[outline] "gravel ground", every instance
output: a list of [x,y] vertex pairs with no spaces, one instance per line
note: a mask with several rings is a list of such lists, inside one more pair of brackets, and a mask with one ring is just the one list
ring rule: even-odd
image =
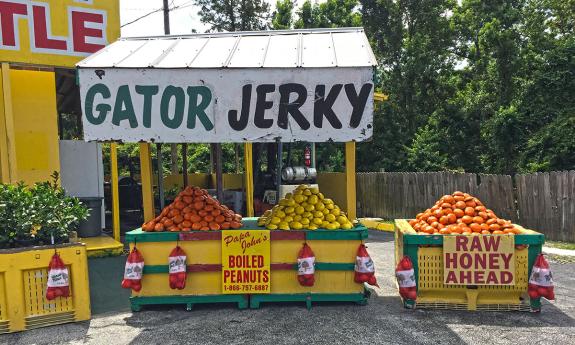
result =
[[557,301],[554,305],[544,301],[543,310],[540,314],[513,312],[505,313],[407,310],[403,308],[397,295],[393,279],[393,241],[392,234],[374,231],[370,235],[369,251],[376,263],[377,277],[381,287],[375,289],[367,306],[359,306],[352,304],[321,304],[308,311],[302,303],[280,305],[276,304],[265,304],[258,310],[238,310],[229,305],[200,305],[191,312],[182,311],[180,307],[164,307],[133,314],[129,312],[99,315],[87,322],[50,327],[16,334],[0,336],[0,343],[13,345],[22,344],[237,344],[249,343],[278,345],[283,344],[551,344],[572,344],[575,336],[575,288],[574,263],[553,263]]

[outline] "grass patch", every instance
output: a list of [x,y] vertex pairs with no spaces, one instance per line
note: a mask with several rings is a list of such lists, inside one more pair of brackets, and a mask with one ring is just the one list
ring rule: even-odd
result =
[[546,246],[554,248],[571,250],[575,250],[575,243],[566,242],[554,241],[546,241],[545,243],[545,247]]
[[575,256],[567,256],[551,254],[547,254],[547,258],[548,258],[550,262],[560,264],[564,264],[575,263]]

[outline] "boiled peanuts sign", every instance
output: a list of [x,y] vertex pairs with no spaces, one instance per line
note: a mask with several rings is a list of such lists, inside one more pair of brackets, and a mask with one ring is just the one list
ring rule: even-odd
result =
[[482,235],[480,236],[445,236],[443,239],[443,254],[444,284],[449,285],[515,285],[515,256],[514,235]]
[[227,294],[266,294],[270,293],[271,274],[270,269],[270,249],[271,239],[269,230],[222,230],[222,238],[221,242],[222,254],[222,293]]
[[334,141],[339,142],[367,140],[372,136],[373,102],[372,68],[323,68],[291,69],[283,68],[255,69],[102,69],[83,68],[79,69],[85,140],[119,140],[127,142],[151,141],[159,142],[271,142],[278,140],[286,142],[302,141],[317,142]]

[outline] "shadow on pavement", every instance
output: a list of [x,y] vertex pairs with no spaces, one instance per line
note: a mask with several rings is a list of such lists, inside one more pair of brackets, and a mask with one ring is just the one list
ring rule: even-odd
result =
[[375,230],[369,230],[369,236],[367,240],[366,241],[367,243],[380,242],[393,242],[394,240],[394,233],[390,232]]

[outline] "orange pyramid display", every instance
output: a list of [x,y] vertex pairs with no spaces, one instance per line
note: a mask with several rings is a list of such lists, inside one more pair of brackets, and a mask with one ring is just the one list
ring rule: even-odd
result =
[[172,231],[173,232],[199,230],[207,231],[210,230],[218,230],[237,229],[242,226],[241,219],[241,215],[235,213],[226,206],[221,204],[218,200],[209,195],[207,191],[201,188],[188,186],[183,191],[178,194],[173,203],[165,207],[158,217],[142,225],[142,230],[152,232]]

